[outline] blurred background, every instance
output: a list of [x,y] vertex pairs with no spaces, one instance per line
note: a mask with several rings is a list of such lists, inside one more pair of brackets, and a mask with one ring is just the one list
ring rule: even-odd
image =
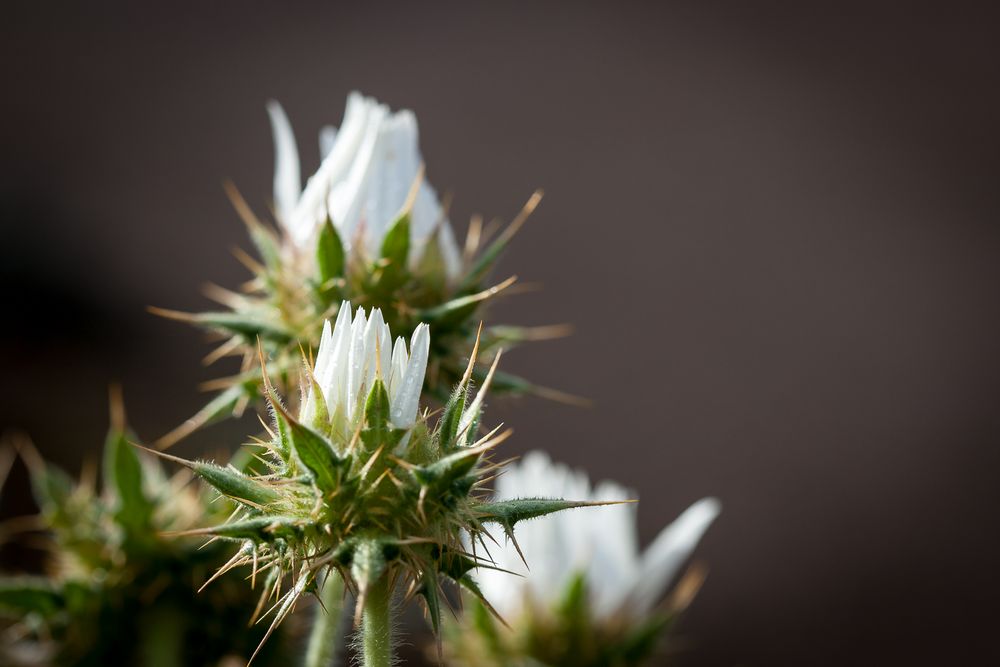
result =
[[[231,178],[261,213],[270,199],[273,155],[264,101],[280,99],[298,134],[305,175],[319,163],[315,135],[323,123],[339,124],[346,94],[353,88],[418,113],[430,181],[453,196],[452,220],[461,231],[473,212],[510,219],[537,186],[547,197],[500,266],[542,289],[510,298],[495,308],[496,320],[532,324],[572,322],[573,337],[520,349],[506,359],[507,369],[594,400],[592,410],[529,399],[492,402],[490,416],[516,428],[508,453],[542,447],[596,477],[617,479],[637,490],[644,541],[693,501],[711,493],[725,506],[698,553],[712,571],[680,628],[679,665],[983,664],[995,658],[1000,448],[998,157],[1000,153],[997,20],[990,6],[816,3],[398,3],[65,3],[8,3],[0,28],[0,270],[3,304],[0,428],[27,431],[45,455],[74,470],[99,448],[106,428],[106,386],[122,382],[131,421],[141,437],[155,439],[194,412],[204,400],[196,385],[230,369],[198,366],[209,347],[198,331],[148,315],[146,305],[198,311],[206,281],[234,288],[247,276],[230,251],[250,245],[221,188]],[[183,454],[230,450],[249,432],[247,422],[206,429],[177,448]],[[24,471],[17,471],[3,497],[3,516],[31,511]],[[424,641],[416,623],[409,642]]]

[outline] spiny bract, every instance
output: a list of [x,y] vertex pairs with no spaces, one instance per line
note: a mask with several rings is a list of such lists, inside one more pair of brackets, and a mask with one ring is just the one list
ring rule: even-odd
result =
[[[237,412],[262,394],[256,350],[258,340],[268,354],[268,373],[278,386],[296,387],[300,380],[299,347],[317,344],[324,320],[335,316],[342,299],[362,308],[378,308],[394,331],[410,335],[421,322],[435,327],[426,380],[427,390],[443,401],[460,376],[476,336],[476,320],[483,304],[513,283],[513,277],[494,285],[487,282],[493,265],[542,197],[537,191],[510,225],[492,241],[478,218],[472,221],[463,251],[458,250],[443,206],[423,175],[416,120],[411,111],[390,112],[387,106],[355,93],[349,97],[343,125],[339,132],[327,127],[322,135],[322,164],[303,190],[300,185],[298,152],[289,122],[277,102],[269,105],[276,145],[275,204],[277,231],[259,221],[231,186],[228,193],[248,228],[261,260],[240,256],[255,276],[240,294],[213,286],[207,294],[229,310],[191,314],[155,309],[159,314],[197,324],[222,337],[225,341],[208,359],[241,354],[244,361],[241,374],[208,385],[222,391],[195,416],[160,441],[164,447],[209,422]],[[564,335],[566,327],[493,326],[482,332],[480,355],[489,359],[501,345],[508,348],[524,341]],[[494,390],[562,396],[514,376],[498,373],[494,378]]]
[[[303,593],[314,590],[324,573],[337,572],[357,596],[359,614],[372,587],[378,585],[383,593],[401,585],[410,595],[422,595],[434,630],[440,626],[441,581],[448,578],[482,599],[470,570],[493,566],[485,552],[485,526],[495,524],[512,540],[514,524],[564,509],[599,503],[533,498],[488,502],[482,488],[503,465],[489,462],[485,456],[511,432],[478,434],[484,396],[495,375],[498,353],[478,392],[471,387],[476,350],[435,424],[430,426],[426,412],[418,415],[418,399],[432,343],[427,325],[417,326],[408,349],[402,338],[393,340],[380,310],[358,311],[351,321],[349,304],[343,303],[335,326],[324,329],[314,368],[307,368],[299,416],[291,415],[265,376],[264,387],[275,419],[270,441],[261,443],[267,472],[251,476],[207,463],[187,463],[210,484],[242,506],[232,521],[194,532],[238,542],[241,546],[225,569],[252,564],[251,580],[265,580],[258,610],[274,597],[272,629],[285,618]],[[462,535],[471,536],[472,549],[464,549]],[[291,577],[291,585],[281,593],[284,578]]]

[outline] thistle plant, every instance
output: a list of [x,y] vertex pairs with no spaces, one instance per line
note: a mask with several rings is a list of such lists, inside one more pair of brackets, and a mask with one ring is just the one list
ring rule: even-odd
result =
[[[192,475],[185,470],[168,478],[157,461],[137,451],[129,441],[119,406],[104,446],[102,487],[98,487],[95,467],[87,467],[78,482],[51,463],[46,463],[27,441],[16,443],[28,467],[40,516],[8,523],[7,527],[44,544],[46,575],[5,575],[0,578],[0,618],[5,619],[0,663],[15,665],[91,665],[142,664],[155,667],[210,666],[231,658],[246,658],[263,636],[263,628],[247,626],[254,599],[238,576],[223,577],[201,595],[198,590],[207,577],[226,561],[225,544],[202,545],[200,540],[167,538],[163,533],[188,530],[204,520],[206,512],[222,521],[232,509],[229,502],[215,502],[189,483]],[[287,643],[279,639],[261,659],[265,665],[287,660]]]
[[[322,164],[302,189],[297,145],[287,116],[275,101],[268,105],[275,145],[274,210],[276,229],[259,219],[231,185],[227,190],[248,228],[259,258],[239,255],[254,276],[241,293],[212,286],[207,293],[226,309],[192,315],[154,308],[158,314],[195,323],[221,337],[223,342],[206,360],[237,354],[243,361],[240,374],[208,384],[220,392],[200,412],[161,440],[164,447],[207,423],[241,411],[262,394],[256,349],[258,341],[267,354],[269,375],[279,388],[296,388],[300,383],[299,347],[316,345],[325,320],[335,317],[342,301],[367,309],[378,308],[393,331],[410,336],[421,323],[433,326],[435,333],[425,380],[428,391],[443,402],[464,371],[464,361],[473,346],[484,305],[515,282],[513,277],[494,284],[488,279],[496,261],[541,199],[537,191],[510,225],[492,240],[481,219],[473,219],[463,249],[459,249],[444,206],[423,175],[416,120],[411,111],[393,112],[373,99],[351,93],[340,131],[328,126],[320,133]],[[479,355],[488,360],[501,345],[509,348],[524,341],[563,335],[566,327],[492,326],[481,332]],[[493,390],[537,393],[557,398],[570,398],[508,374],[496,373]]]
[[[670,627],[695,594],[704,576],[702,569],[693,566],[661,604],[661,598],[671,588],[700,539],[719,512],[718,501],[709,497],[694,504],[658,535],[644,553],[638,553],[634,505],[622,504],[595,509],[585,514],[566,514],[524,526],[518,536],[519,550],[512,545],[490,551],[497,569],[483,571],[479,577],[480,589],[511,627],[501,627],[475,599],[469,602],[460,622],[449,624],[445,633],[449,662],[457,667],[630,667],[648,663]],[[632,495],[615,482],[604,482],[592,487],[585,474],[554,463],[543,453],[533,452],[508,470],[496,483],[496,502],[528,493],[587,499],[622,500]],[[522,579],[498,574],[507,569],[523,574]]]
[[529,497],[493,502],[483,488],[503,466],[489,460],[489,453],[511,433],[498,427],[480,435],[484,397],[494,379],[499,353],[477,392],[472,385],[475,351],[435,424],[418,407],[432,343],[428,325],[418,324],[407,346],[402,336],[393,340],[381,310],[358,309],[352,320],[350,304],[343,303],[335,325],[325,324],[314,366],[307,366],[300,411],[293,416],[266,377],[262,383],[274,417],[269,439],[260,443],[267,470],[251,476],[203,462],[183,462],[241,508],[228,522],[190,532],[237,543],[235,556],[220,572],[242,565],[252,566],[251,580],[263,580],[259,609],[271,603],[273,630],[289,615],[303,594],[320,591],[319,583],[341,580],[356,597],[355,622],[362,627],[360,642],[365,667],[386,667],[392,663],[392,603],[395,592],[422,598],[433,630],[438,631],[441,622],[442,582],[453,581],[491,609],[472,572],[495,567],[487,555],[487,528],[493,524],[512,541],[516,523],[566,509],[600,503]]

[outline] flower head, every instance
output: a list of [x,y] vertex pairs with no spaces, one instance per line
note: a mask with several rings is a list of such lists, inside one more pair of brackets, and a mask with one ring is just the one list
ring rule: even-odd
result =
[[[497,526],[510,535],[518,522],[593,503],[556,498],[491,502],[481,488],[500,469],[487,456],[510,432],[479,434],[484,397],[495,375],[499,352],[476,392],[472,389],[477,343],[460,380],[432,428],[418,407],[431,341],[427,324],[416,326],[408,349],[403,338],[394,339],[379,309],[355,311],[345,301],[334,325],[325,324],[314,367],[305,374],[308,378],[301,410],[294,417],[266,377],[263,386],[273,410],[274,428],[260,458],[269,468],[262,474],[248,475],[208,463],[183,462],[219,491],[241,505],[230,521],[195,532],[240,543],[238,552],[223,570],[245,564],[269,573],[260,604],[285,590],[275,607],[273,628],[290,613],[297,599],[318,581],[335,572],[357,595],[359,613],[374,586],[386,597],[398,581],[423,597],[434,629],[440,625],[440,581],[449,579],[481,597],[470,570],[493,567],[491,560],[462,548],[462,535],[469,534],[483,542],[488,525]],[[295,583],[290,588],[282,582],[288,577]]]
[[397,337],[394,344],[380,309],[374,308],[367,318],[364,309],[358,308],[352,322],[350,302],[342,302],[336,324],[331,328],[329,320],[325,321],[313,373],[314,383],[303,406],[301,418],[308,423],[316,417],[319,407],[323,407],[333,426],[346,436],[352,434],[361,419],[364,402],[377,377],[383,380],[388,394],[391,422],[394,428],[410,428],[416,421],[418,405],[427,365],[430,344],[429,327],[420,323],[412,334],[409,353],[403,337]]
[[[640,553],[637,534],[635,504],[618,504],[593,509],[586,513],[560,513],[545,522],[527,522],[518,532],[516,544],[510,540],[503,549],[490,549],[498,570],[483,570],[477,578],[484,594],[517,632],[511,637],[505,664],[521,664],[516,659],[530,657],[543,664],[606,664],[592,661],[595,655],[616,655],[636,637],[648,637],[647,629],[660,627],[656,605],[675,581],[702,536],[721,510],[716,498],[704,498],[687,509],[676,521],[664,528],[647,549]],[[497,481],[495,496],[497,502],[530,496],[567,497],[616,501],[634,496],[616,482],[603,482],[592,486],[585,473],[552,462],[545,453],[531,452],[519,464],[510,466]],[[581,622],[591,629],[586,643],[576,642],[574,656],[559,654],[554,647],[571,644],[554,640],[569,628],[577,628]],[[455,653],[467,655],[475,633],[453,634]],[[525,636],[540,639],[550,652],[537,653],[533,642],[519,643]],[[511,570],[524,576],[515,581],[498,571]],[[566,604],[576,594],[579,607]],[[627,661],[607,664],[637,664]]]
[[295,244],[303,248],[314,242],[324,222],[329,218],[346,245],[370,258],[376,258],[386,234],[408,202],[413,186],[417,187],[410,207],[411,241],[410,262],[415,262],[423,255],[427,243],[434,236],[449,278],[455,278],[460,272],[459,253],[452,230],[434,189],[423,179],[417,120],[410,110],[394,112],[373,98],[354,92],[349,95],[342,125],[339,130],[327,126],[320,135],[323,162],[302,190],[300,186],[298,153],[291,126],[281,106],[272,100],[268,106],[274,137],[276,158],[274,199],[278,218]]

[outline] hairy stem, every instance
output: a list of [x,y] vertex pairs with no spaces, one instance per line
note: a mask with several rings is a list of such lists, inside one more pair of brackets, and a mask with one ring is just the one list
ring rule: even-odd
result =
[[390,667],[393,663],[390,613],[392,592],[388,575],[384,574],[367,592],[363,613],[363,635],[362,642],[364,667]]
[[304,667],[337,667],[339,663],[338,647],[343,633],[343,582],[337,572],[331,570],[328,574],[319,591],[319,600],[321,604],[317,605],[307,648]]

